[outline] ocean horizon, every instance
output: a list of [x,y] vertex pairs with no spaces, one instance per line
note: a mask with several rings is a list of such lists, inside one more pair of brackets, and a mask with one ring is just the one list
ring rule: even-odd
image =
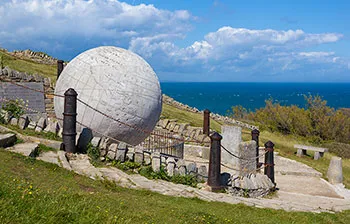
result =
[[336,109],[350,107],[350,83],[314,83],[280,82],[160,82],[162,92],[180,102],[199,109],[200,110],[208,109],[215,113],[226,115],[228,110],[233,106],[240,105],[251,111],[258,109],[265,106],[265,100],[271,99],[275,102],[278,102],[282,105],[296,105],[300,107],[305,107],[305,102],[304,95],[318,95],[327,101],[327,105]]

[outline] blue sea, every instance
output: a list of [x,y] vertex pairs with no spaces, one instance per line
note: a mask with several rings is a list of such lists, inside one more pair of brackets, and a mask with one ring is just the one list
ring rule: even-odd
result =
[[211,83],[196,83],[192,82],[188,83],[164,82],[161,84],[162,92],[178,101],[201,110],[208,109],[213,112],[226,115],[231,106],[240,105],[252,111],[265,106],[265,100],[272,98],[274,102],[278,102],[282,105],[296,105],[300,107],[305,107],[304,95],[320,95],[326,101],[328,105],[337,109],[344,107],[350,108],[350,83],[219,83],[215,82]]

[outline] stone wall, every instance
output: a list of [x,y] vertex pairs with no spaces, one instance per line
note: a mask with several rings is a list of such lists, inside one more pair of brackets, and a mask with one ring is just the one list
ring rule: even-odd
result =
[[[43,89],[45,93],[44,96],[45,110],[47,114],[50,118],[55,116],[54,111],[53,94],[54,92],[54,86],[50,78],[45,78],[37,74],[30,75],[30,74],[25,73],[16,71],[7,67],[3,69],[0,68],[0,76],[1,82],[18,82],[19,84],[24,83],[32,83],[30,82],[38,83],[42,83],[43,85]],[[29,108],[36,109],[31,107],[31,103],[30,101],[28,106]],[[16,97],[20,97],[19,93]]]
[[25,50],[16,50],[12,52],[6,52],[9,54],[17,58],[25,59],[29,59],[38,63],[52,65],[56,65],[57,63],[57,59],[50,56],[45,53],[32,51],[29,49]]
[[[226,116],[223,116],[219,114],[211,113],[210,116],[213,119],[219,122],[226,124],[240,126],[240,127],[250,129],[250,130],[259,129],[258,127],[253,125],[242,122]],[[179,102],[170,97],[163,94],[163,103],[173,106],[179,109],[184,110],[195,113],[203,114],[203,111],[201,111],[194,107],[191,107],[182,103]]]
[[193,144],[201,144],[206,145],[210,144],[210,139],[207,135],[203,134],[203,128],[190,126],[188,123],[181,123],[179,122],[175,119],[160,119],[157,124],[157,128],[159,128],[173,132],[178,134],[184,137],[185,142],[189,142]]

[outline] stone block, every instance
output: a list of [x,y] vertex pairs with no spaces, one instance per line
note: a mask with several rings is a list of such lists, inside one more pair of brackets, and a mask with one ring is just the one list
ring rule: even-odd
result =
[[23,130],[27,128],[28,126],[30,121],[29,120],[28,116],[26,115],[22,115],[19,119],[18,124],[19,128]]
[[101,137],[93,137],[91,141],[92,146],[95,147],[99,147],[101,141]]
[[148,153],[144,153],[143,156],[143,164],[146,165],[150,165],[152,161],[151,156],[152,155]]
[[201,182],[202,181],[207,181],[208,177],[208,169],[205,165],[201,165],[198,169],[197,174],[198,172],[197,179],[197,180]]
[[[36,127],[36,122],[34,121],[30,121],[28,125],[28,129],[35,129]],[[62,137],[62,136],[61,135],[61,137]]]
[[118,144],[116,156],[116,160],[123,162],[127,161],[126,160],[126,156],[128,149],[128,147],[126,143],[121,142],[121,143]]
[[175,167],[176,163],[174,158],[170,157],[167,159],[167,173],[169,176],[173,176],[175,172]]
[[17,126],[18,124],[18,119],[14,117],[11,118],[9,123],[12,125]]
[[160,153],[158,152],[154,152],[151,154],[152,160],[152,168],[154,172],[159,172],[160,170],[161,162],[160,157]]
[[179,133],[183,134],[183,133],[189,125],[188,123],[183,123],[179,124],[178,134]]
[[343,181],[342,164],[342,159],[339,157],[332,157],[330,163],[327,174],[328,181],[332,184],[341,184]]
[[206,137],[208,137],[208,136],[203,134],[199,134],[196,138],[197,141],[201,143],[203,142]]
[[176,124],[173,130],[173,132],[177,132],[176,133],[179,131],[180,125],[178,124]]
[[60,130],[60,126],[57,120],[55,120],[51,118],[49,118],[48,121],[46,128],[45,127],[44,132],[50,132],[55,134],[56,136]]
[[11,146],[16,142],[17,138],[15,134],[8,133],[10,134],[0,134],[0,148],[5,148]]
[[108,147],[108,151],[106,157],[111,160],[115,160],[118,146],[118,144],[114,143],[113,143]]
[[238,157],[243,158],[235,160],[237,161],[236,167],[240,170],[241,170],[240,175],[243,176],[253,173],[256,173],[256,147],[256,141],[253,140],[245,142],[241,142],[239,145],[239,148]]
[[224,125],[223,127],[222,125],[222,136],[223,138],[221,142],[222,146],[224,147],[230,152],[229,154],[226,150],[222,150],[221,155],[221,162],[229,165],[235,168],[238,167],[238,160],[230,154],[231,153],[237,155],[239,154],[239,145],[242,141],[242,129],[241,127],[233,126],[228,126]]
[[179,159],[176,164],[177,170],[177,174],[183,176],[187,174],[186,169],[186,165],[184,160],[180,159]]
[[87,151],[87,147],[90,141],[92,140],[93,136],[92,130],[87,128],[83,128],[83,129],[80,135],[79,136],[78,140],[77,145],[78,152],[85,153]]
[[135,147],[134,161],[137,163],[142,164],[144,160],[144,156],[142,147],[138,146]]
[[189,163],[187,166],[187,174],[190,175],[196,175],[197,171],[197,167],[196,163],[192,162],[193,163]]
[[169,119],[164,119],[160,120],[160,124],[159,122],[160,127],[164,128],[162,129],[166,129],[166,128],[169,122]]
[[47,123],[47,119],[45,117],[41,117],[38,121],[35,129],[36,132],[40,132],[44,130],[46,127]]

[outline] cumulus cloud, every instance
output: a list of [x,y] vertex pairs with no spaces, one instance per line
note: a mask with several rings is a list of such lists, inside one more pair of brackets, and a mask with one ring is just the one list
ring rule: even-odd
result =
[[136,6],[114,0],[10,0],[0,2],[0,45],[13,49],[27,47],[38,49],[49,49],[50,53],[57,53],[58,51],[75,53],[94,46],[103,45],[116,45],[127,48],[131,39],[157,36],[170,37],[174,35],[183,35],[191,28],[190,21],[192,16],[188,11],[184,10],[171,11],[159,9],[152,5],[140,4]]
[[[226,26],[219,29],[204,36],[203,40],[197,41],[190,46],[183,48],[176,47],[170,42],[165,41],[151,42],[146,42],[140,39],[135,41],[139,43],[137,45],[131,44],[130,49],[152,60],[159,60],[159,58],[149,57],[153,51],[167,59],[167,63],[177,67],[181,67],[183,72],[196,71],[202,70],[202,72],[232,73],[232,76],[242,74],[246,75],[259,73],[272,74],[281,74],[293,71],[302,70],[306,73],[310,72],[315,73],[319,70],[331,72],[338,71],[348,66],[348,60],[336,56],[334,52],[320,52],[304,51],[307,49],[324,44],[333,43],[339,41],[344,35],[336,33],[307,33],[302,30],[289,30],[285,31],[268,29],[264,30],[255,30],[243,28],[235,28]],[[147,46],[147,55],[141,49],[145,49],[141,46]]]

